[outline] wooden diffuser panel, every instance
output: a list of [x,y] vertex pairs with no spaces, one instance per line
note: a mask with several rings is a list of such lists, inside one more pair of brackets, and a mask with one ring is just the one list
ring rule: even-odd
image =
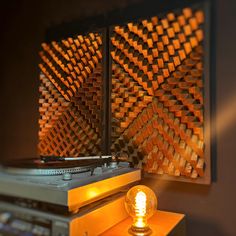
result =
[[127,153],[135,165],[144,168],[145,172],[165,176],[180,177],[184,179],[200,179],[204,177],[207,162],[204,153],[204,100],[203,91],[204,87],[203,74],[203,62],[204,50],[203,46],[204,36],[204,11],[200,9],[185,8],[181,10],[170,12],[161,17],[155,17],[137,22],[129,23],[123,26],[115,26],[111,31],[111,41],[112,47],[111,51],[112,63],[112,91],[111,95],[112,105],[112,140],[111,151],[116,152],[122,151]]
[[101,154],[101,146],[102,92],[102,85],[103,81],[102,76],[103,71],[102,64],[102,36],[98,33],[91,33],[85,36],[79,36],[72,38],[71,37],[60,41],[42,44],[42,51],[40,52],[41,62],[39,65],[41,71],[40,78],[40,89],[39,110],[40,114],[39,125],[40,125],[38,150],[40,155],[73,156],[96,155]]

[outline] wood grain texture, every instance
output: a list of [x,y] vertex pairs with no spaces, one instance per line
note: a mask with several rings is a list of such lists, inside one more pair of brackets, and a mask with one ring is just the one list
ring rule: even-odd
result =
[[41,62],[39,66],[41,70],[40,79],[40,89],[39,110],[40,114],[39,127],[40,125],[38,150],[40,155],[72,156],[101,155],[101,128],[102,106],[102,89],[103,77],[102,54],[102,38],[100,34],[96,33],[91,33],[85,36],[80,35],[73,38],[68,38],[57,42],[45,43],[42,44],[42,51],[40,52]]
[[190,8],[185,8],[180,11],[171,12],[161,17],[156,16],[145,20],[129,23],[123,26],[114,26],[111,38],[112,49],[111,51],[112,63],[112,142],[111,148],[113,152],[125,151],[135,165],[143,168],[146,173],[152,173],[160,175],[179,176],[194,179],[204,177],[204,171],[206,164],[204,153],[204,98],[203,61],[204,53],[203,44],[204,34],[203,30],[204,20],[204,12],[200,10],[194,10]]

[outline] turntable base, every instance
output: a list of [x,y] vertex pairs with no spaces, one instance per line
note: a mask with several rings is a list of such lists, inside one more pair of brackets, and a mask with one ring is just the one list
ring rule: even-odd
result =
[[41,176],[35,176],[14,174],[10,174],[9,171],[0,171],[0,195],[9,196],[33,200],[38,202],[42,202],[50,204],[55,204],[59,206],[66,207],[69,212],[77,212],[81,207],[115,193],[124,190],[137,183],[141,178],[141,171],[138,169],[133,169],[126,166],[119,166],[115,168],[105,167],[99,167],[95,169],[92,175],[90,171],[82,172],[69,175],[70,179],[66,180],[64,174],[52,176],[43,175]]
[[129,188],[137,184],[141,178],[141,169],[131,168],[129,162],[113,159],[109,156],[96,156],[94,157],[78,157],[82,160],[73,160],[69,161],[70,157],[62,158],[55,160],[50,157],[50,162],[45,162],[34,160],[24,161],[17,163],[9,163],[0,167],[0,235],[35,236],[97,236],[114,225],[126,218],[127,214],[124,208],[124,197]]

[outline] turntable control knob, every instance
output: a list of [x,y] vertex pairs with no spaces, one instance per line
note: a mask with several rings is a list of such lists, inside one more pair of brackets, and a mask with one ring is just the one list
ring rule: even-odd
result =
[[72,180],[72,174],[70,173],[65,173],[64,172],[63,177],[62,179],[65,181],[69,181]]
[[114,168],[114,169],[118,167],[118,165],[116,161],[112,161],[114,162],[110,162],[110,166],[109,164],[110,168]]

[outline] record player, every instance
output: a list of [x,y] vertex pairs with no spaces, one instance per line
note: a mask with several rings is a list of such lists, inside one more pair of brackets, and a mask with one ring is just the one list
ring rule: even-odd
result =
[[[129,188],[137,183],[141,178],[141,173],[139,169],[131,168],[129,162],[123,158],[118,156],[97,156],[72,158],[68,157],[57,157],[49,156],[36,159],[20,160],[20,162],[14,161],[14,163],[3,163],[0,170],[0,235],[40,235],[65,236],[80,235],[85,236],[98,235],[125,218],[127,215],[125,211],[123,202],[124,196]],[[113,211],[112,217],[109,217]]]

